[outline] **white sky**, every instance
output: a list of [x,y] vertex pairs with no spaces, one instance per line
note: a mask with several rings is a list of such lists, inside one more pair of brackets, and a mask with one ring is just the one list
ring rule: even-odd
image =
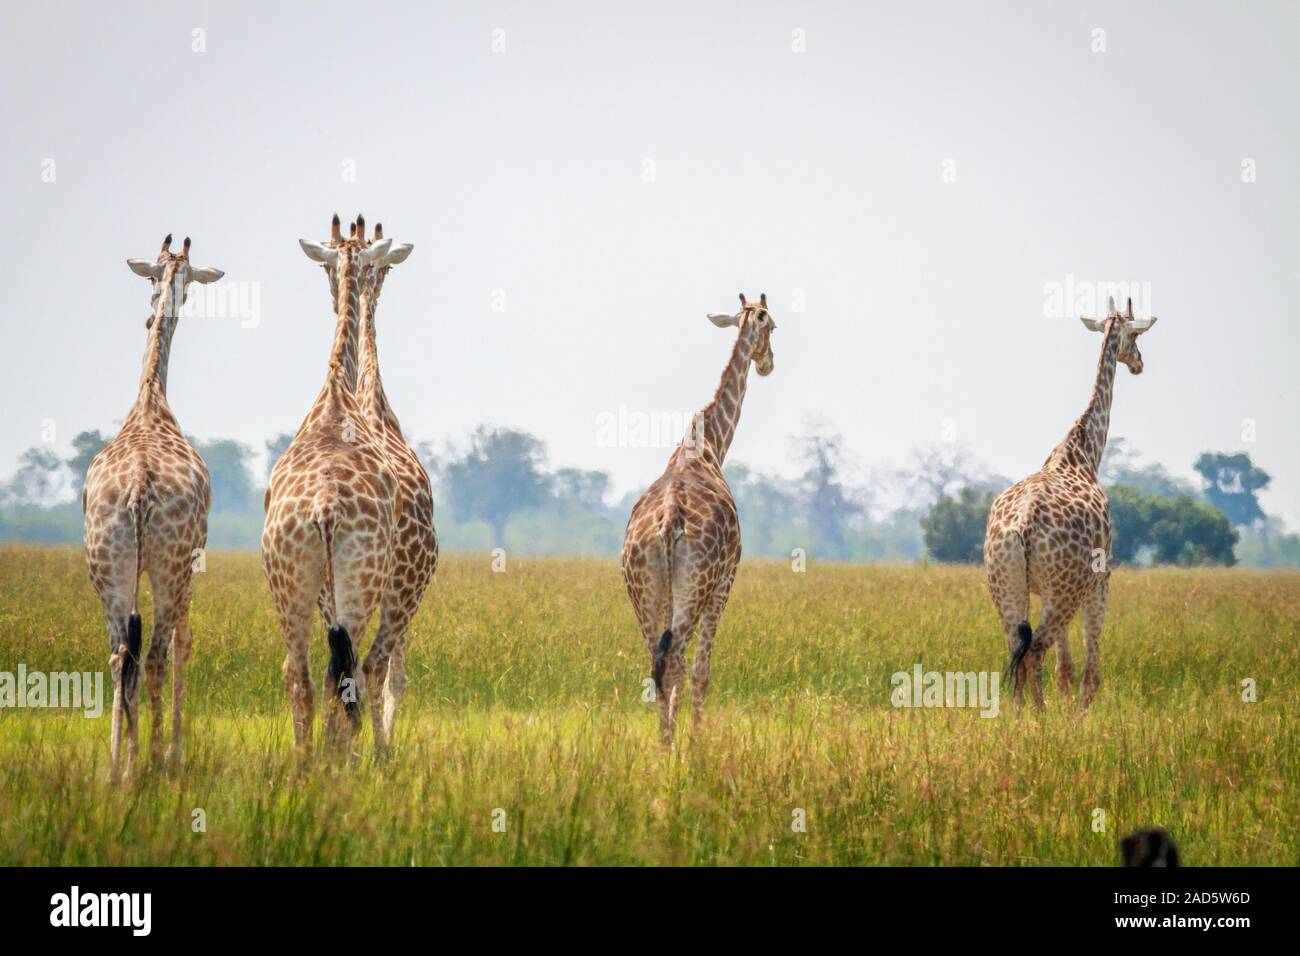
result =
[[[1119,374],[1111,432],[1184,476],[1201,450],[1246,450],[1275,477],[1264,506],[1300,527],[1300,442],[1296,442],[1297,284],[1300,255],[1299,7],[1293,3],[993,4],[801,3],[333,4],[7,4],[0,16],[0,173],[7,217],[0,244],[7,370],[0,388],[0,473],[54,421],[59,449],[81,428],[114,429],[135,396],[150,289],[123,261],[155,254],[164,233],[193,236],[195,262],[219,267],[261,306],[255,328],[235,317],[187,319],[176,333],[168,392],[187,432],[253,443],[298,426],[321,384],[332,328],[326,281],[295,240],[326,237],[330,214],[363,214],[416,251],[388,280],[378,321],[384,382],[406,429],[419,439],[460,439],[481,421],[524,428],[547,441],[552,464],[608,470],[621,491],[657,477],[669,450],[601,447],[600,414],[688,412],[709,400],[733,341],[703,317],[766,290],[777,322],[774,375],[752,381],[732,457],[766,471],[789,472],[792,436],[812,417],[838,429],[862,466],[897,464],[912,447],[939,441],[945,425],[996,471],[1017,478],[1035,470],[1086,404],[1100,341],[1073,317],[1045,315],[1048,283],[1144,283],[1161,324],[1144,339],[1145,375]],[[206,52],[192,51],[194,29],[205,29]],[[1242,442],[1243,419],[1254,421],[1256,441]],[[1242,182],[1248,157],[1258,181]]]

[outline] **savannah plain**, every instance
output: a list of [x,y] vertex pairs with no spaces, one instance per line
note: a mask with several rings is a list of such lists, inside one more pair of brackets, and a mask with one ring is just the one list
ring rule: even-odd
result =
[[[487,556],[446,554],[414,626],[393,754],[382,762],[371,756],[368,719],[350,754],[320,751],[305,766],[296,759],[280,671],[285,651],[255,552],[213,551],[196,580],[192,618],[195,648],[187,673],[185,756],[178,766],[148,762],[150,708],[142,685],[141,763],[125,786],[108,782],[109,702],[97,720],[72,710],[0,708],[0,865],[1115,865],[1118,839],[1135,826],[1164,825],[1176,836],[1185,865],[1300,864],[1300,759],[1295,720],[1300,661],[1300,571],[1117,569],[1103,639],[1102,690],[1087,715],[1062,702],[1047,660],[1045,712],[1017,711],[1005,686],[998,717],[981,718],[978,709],[892,707],[891,676],[898,671],[1001,671],[1007,652],[979,567],[809,564],[804,574],[776,561],[744,561],[718,635],[705,724],[693,730],[686,712],[672,753],[658,744],[656,706],[643,700],[649,662],[614,560],[513,559],[498,573]],[[98,603],[78,548],[0,546],[0,671],[107,671],[108,647]],[[318,690],[327,652],[319,620],[312,662]],[[146,584],[142,604],[147,642],[151,622]],[[1081,655],[1080,621],[1074,621],[1071,641]]]

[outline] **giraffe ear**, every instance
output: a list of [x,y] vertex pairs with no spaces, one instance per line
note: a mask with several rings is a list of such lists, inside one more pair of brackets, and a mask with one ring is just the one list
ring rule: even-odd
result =
[[163,269],[162,265],[145,259],[134,258],[126,260],[129,268],[138,276],[154,279],[161,279],[163,273]]
[[708,318],[717,327],[724,328],[739,325],[739,316],[725,313],[709,313]]
[[413,250],[413,244],[400,244],[392,247],[388,254],[384,258],[381,264],[387,266],[398,264],[405,261],[409,256]]
[[1084,315],[1080,317],[1083,325],[1090,331],[1099,332],[1104,330],[1104,324],[1093,317]]
[[211,267],[191,267],[188,273],[188,279],[203,284],[207,284],[218,280],[224,276],[224,271]]
[[364,264],[378,264],[388,253],[392,244],[392,240],[386,238],[373,243],[360,254],[360,261]]
[[332,265],[337,263],[339,255],[337,250],[311,240],[299,239],[300,246],[309,259],[327,265]]
[[1146,320],[1134,320],[1131,326],[1131,330],[1134,335],[1140,334],[1150,329],[1157,322],[1157,317],[1153,316]]

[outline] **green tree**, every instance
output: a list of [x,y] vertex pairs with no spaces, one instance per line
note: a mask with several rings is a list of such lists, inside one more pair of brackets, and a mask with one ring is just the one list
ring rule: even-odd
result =
[[447,462],[443,469],[443,485],[451,507],[458,518],[483,520],[492,531],[492,544],[499,546],[504,543],[506,524],[514,513],[544,504],[550,492],[549,483],[544,473],[545,445],[529,433],[510,429],[479,426],[471,437],[469,449],[463,457]]
[[982,562],[984,538],[988,514],[994,497],[994,493],[967,486],[961,489],[955,497],[942,496],[921,520],[926,550],[932,559],[943,562],[974,563]]
[[1212,506],[1186,495],[1171,497],[1144,494],[1135,487],[1122,485],[1109,489],[1108,494],[1112,524],[1112,559],[1117,562],[1133,562],[1144,549],[1151,549],[1152,560],[1158,563],[1185,565],[1215,564],[1232,565],[1236,561],[1234,549],[1238,536],[1225,515]]
[[1266,517],[1258,502],[1257,494],[1269,484],[1271,477],[1267,472],[1254,466],[1246,453],[1230,454],[1206,452],[1199,456],[1194,466],[1205,482],[1205,493],[1207,500],[1226,516],[1233,525],[1250,525]]
[[1225,515],[1213,507],[1188,497],[1156,499],[1155,516],[1150,532],[1157,562],[1184,565],[1220,564],[1230,566],[1236,563],[1234,549],[1238,536]]
[[1152,519],[1151,497],[1132,486],[1120,485],[1107,489],[1112,526],[1112,560],[1121,563],[1132,563],[1136,561],[1141,550],[1151,545],[1150,534]]

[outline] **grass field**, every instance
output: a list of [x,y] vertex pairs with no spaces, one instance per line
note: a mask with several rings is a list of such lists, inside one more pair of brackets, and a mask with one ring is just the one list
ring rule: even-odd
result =
[[[655,710],[640,699],[649,665],[614,561],[512,559],[504,573],[492,573],[488,557],[447,555],[415,625],[394,756],[380,765],[370,758],[368,725],[350,757],[321,757],[307,771],[296,766],[280,672],[284,650],[255,553],[216,552],[197,581],[193,617],[195,653],[188,672],[187,755],[179,770],[143,768],[124,788],[107,783],[109,715],[93,720],[67,710],[0,709],[0,864],[1057,864],[1114,865],[1118,837],[1137,825],[1161,824],[1173,831],[1188,865],[1300,863],[1300,756],[1295,725],[1300,658],[1300,573],[1199,570],[1116,571],[1103,644],[1103,685],[1088,715],[1063,708],[1048,670],[1046,712],[1017,715],[1007,692],[998,718],[982,719],[975,710],[893,708],[890,677],[897,670],[998,671],[1006,652],[979,568],[811,566],[801,575],[781,563],[745,562],[720,628],[705,728],[693,736],[685,719],[671,755],[657,744]],[[0,671],[106,671],[107,639],[79,550],[0,546]],[[1241,701],[1245,678],[1257,681],[1258,702]],[[314,649],[313,673],[324,671],[324,633]],[[207,831],[193,832],[194,809],[204,810]],[[1105,810],[1106,832],[1093,832],[1097,808]],[[798,809],[807,821],[805,833],[791,828]],[[1082,661],[1078,621],[1072,639]]]

